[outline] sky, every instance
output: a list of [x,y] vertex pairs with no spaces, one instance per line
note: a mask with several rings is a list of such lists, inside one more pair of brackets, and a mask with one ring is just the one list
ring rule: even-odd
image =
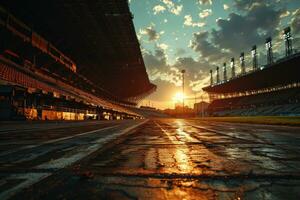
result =
[[[146,98],[140,105],[154,106],[161,109],[170,108],[174,108],[175,102],[173,97],[178,93],[182,91],[182,81],[181,70],[185,68],[185,93],[187,105],[192,106],[194,102],[194,96],[206,98],[201,88],[210,84],[209,70],[214,70],[214,74],[217,66],[222,66],[225,61],[229,67],[230,60],[233,56],[237,61],[241,52],[245,52],[246,69],[251,70],[251,58],[250,51],[253,44],[258,46],[259,65],[266,65],[265,46],[265,39],[270,36],[273,38],[273,49],[275,60],[284,56],[284,44],[282,36],[282,31],[285,27],[290,26],[292,30],[294,48],[300,50],[300,0],[129,0],[130,8],[134,18],[133,20],[147,71],[151,82],[157,85],[157,91]],[[237,62],[237,74],[240,71]]]

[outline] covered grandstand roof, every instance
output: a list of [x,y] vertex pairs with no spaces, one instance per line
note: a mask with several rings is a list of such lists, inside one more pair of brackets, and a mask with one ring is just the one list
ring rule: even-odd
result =
[[267,88],[281,86],[300,82],[300,65],[299,67],[300,59],[300,53],[294,55],[280,60],[273,64],[267,66],[254,72],[241,76],[239,76],[224,83],[214,85],[203,88],[203,90],[209,93],[221,94],[230,93],[235,93],[249,91],[257,90]]
[[138,100],[134,97],[142,98],[144,94],[147,94],[157,87],[150,83],[142,57],[139,44],[137,39],[132,20],[132,15],[129,9],[127,0],[42,0],[29,0],[25,1],[12,0],[8,1],[1,1],[1,5],[14,15],[23,21],[41,35],[51,42],[68,56],[76,62],[77,66],[77,72],[84,75],[95,84],[98,85],[111,92],[118,97],[125,100]]

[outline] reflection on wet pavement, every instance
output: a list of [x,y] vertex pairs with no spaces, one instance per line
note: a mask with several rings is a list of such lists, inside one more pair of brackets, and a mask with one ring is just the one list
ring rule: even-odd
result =
[[[55,194],[59,191],[62,196],[50,196],[54,198],[61,197],[68,199],[74,199],[83,197],[94,199],[200,199],[300,199],[300,128],[284,128],[272,126],[260,126],[256,129],[248,125],[221,123],[216,125],[194,120],[164,119],[166,120],[152,120],[145,124],[119,143],[104,150],[81,162],[78,170],[80,175],[71,168],[59,176],[48,179],[55,186],[47,188],[47,193]],[[81,178],[83,172],[90,172],[94,176],[86,178]],[[71,188],[76,193],[66,192]],[[42,187],[37,188],[41,190],[46,190]]]

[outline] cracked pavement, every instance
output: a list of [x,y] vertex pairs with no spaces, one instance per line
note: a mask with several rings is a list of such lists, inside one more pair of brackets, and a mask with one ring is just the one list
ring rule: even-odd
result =
[[[295,127],[213,122],[208,122],[192,119],[155,119],[142,122],[109,122],[101,124],[85,125],[89,132],[73,137],[63,135],[67,139],[51,138],[51,144],[47,139],[43,138],[45,144],[40,146],[23,140],[25,150],[15,152],[11,149],[7,149],[0,153],[1,163],[0,171],[1,175],[0,188],[4,193],[19,185],[21,180],[38,180],[5,197],[16,199],[179,199],[296,199],[300,199],[300,127]],[[22,134],[35,135],[30,137],[30,141],[41,134],[28,131]],[[50,135],[55,134],[57,130],[50,127],[47,133]],[[74,127],[70,124],[69,128],[61,127],[60,131],[69,130],[73,131]],[[42,179],[27,178],[38,175]],[[102,127],[99,133],[93,129]],[[8,133],[2,133],[0,137],[5,137]],[[5,142],[0,142],[3,150]]]

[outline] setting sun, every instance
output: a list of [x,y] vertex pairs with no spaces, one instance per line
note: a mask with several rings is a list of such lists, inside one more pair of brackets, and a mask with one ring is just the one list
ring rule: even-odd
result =
[[173,96],[172,100],[173,98],[173,101],[178,102],[182,102],[185,97],[183,93],[182,92],[178,92]]

